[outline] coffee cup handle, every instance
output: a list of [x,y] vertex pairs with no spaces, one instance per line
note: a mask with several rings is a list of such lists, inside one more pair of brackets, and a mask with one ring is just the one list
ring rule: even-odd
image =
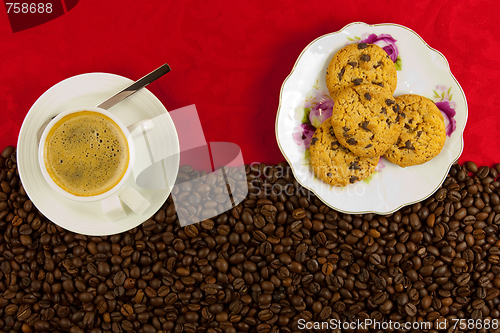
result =
[[139,121],[127,127],[127,128],[131,134],[136,128],[137,128],[141,126],[144,131],[146,132],[154,128],[154,122],[150,119],[145,119],[140,121]]

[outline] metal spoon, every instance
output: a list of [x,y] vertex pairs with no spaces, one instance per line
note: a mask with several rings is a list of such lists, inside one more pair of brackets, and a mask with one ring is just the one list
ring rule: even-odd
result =
[[[97,107],[107,110],[117,104],[146,86],[150,83],[156,80],[165,74],[171,71],[171,69],[168,64],[164,64],[158,68],[133,83],[121,91],[112,96],[103,102],[96,106]],[[44,130],[50,122],[56,115],[47,120],[43,123],[38,131],[37,136],[37,142],[39,143]]]

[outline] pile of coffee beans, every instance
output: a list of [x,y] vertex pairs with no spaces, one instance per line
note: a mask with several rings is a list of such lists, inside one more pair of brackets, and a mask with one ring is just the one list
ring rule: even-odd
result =
[[[250,191],[242,203],[212,219],[181,228],[171,197],[156,214],[140,226],[122,234],[104,237],[92,237],[69,232],[48,221],[33,205],[25,193],[17,172],[15,148],[6,147],[0,158],[0,332],[208,332],[304,332],[298,321],[321,322],[335,319],[347,322],[369,319],[385,322],[408,322],[462,319],[491,320],[500,318],[500,182],[498,178],[500,166],[479,168],[472,162],[453,166],[442,187],[428,199],[383,216],[373,214],[353,215],[340,213],[326,206],[312,194],[299,186],[286,163],[270,166],[255,163],[246,167],[245,174],[229,173],[239,181],[247,179]],[[365,329],[356,332],[389,332],[393,329]],[[482,327],[477,332],[492,332],[496,330]],[[190,177],[200,177],[196,172],[188,172]],[[425,332],[439,332],[434,327]],[[447,332],[461,332],[450,327]],[[352,328],[341,332],[355,332]]]

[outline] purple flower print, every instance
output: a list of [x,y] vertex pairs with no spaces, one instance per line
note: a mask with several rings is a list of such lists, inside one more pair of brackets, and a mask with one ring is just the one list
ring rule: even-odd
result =
[[436,102],[435,104],[440,110],[443,115],[445,120],[446,130],[446,135],[449,137],[456,129],[456,121],[454,118],[455,114],[456,116],[456,112],[452,107],[450,101],[439,101],[441,102]]
[[385,168],[385,165],[383,156],[382,155],[379,159],[379,161],[375,169],[375,171],[379,172],[382,171],[383,168]]
[[304,107],[307,108],[313,108],[319,103],[321,103],[327,99],[331,98],[323,93],[319,88],[315,86],[309,96],[304,103]]
[[311,110],[309,114],[309,120],[313,127],[318,128],[326,120],[332,116],[333,104],[335,103],[330,99],[324,99],[316,104]]
[[315,131],[315,129],[312,125],[305,123],[307,124],[301,124],[295,127],[292,133],[292,136],[295,143],[300,146],[306,148],[304,149],[309,149],[311,139]]
[[440,110],[443,115],[445,122],[446,131],[446,135],[449,136],[455,131],[457,126],[454,118],[456,114],[455,110],[457,106],[455,102],[451,100],[453,95],[451,92],[452,87],[448,87],[443,85],[437,85],[435,90],[433,90],[434,94],[433,98],[439,100],[435,104]]
[[396,41],[391,35],[387,34],[381,34],[377,36],[376,34],[371,34],[366,38],[360,41],[360,43],[364,43],[375,44],[383,48],[387,53],[390,57],[393,62],[396,62],[398,57],[399,53],[398,49],[396,45]]

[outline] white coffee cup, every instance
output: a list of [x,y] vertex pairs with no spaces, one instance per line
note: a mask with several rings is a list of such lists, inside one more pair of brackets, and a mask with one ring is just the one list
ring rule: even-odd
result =
[[[51,121],[44,130],[40,140],[38,152],[39,162],[40,168],[43,176],[48,183],[56,192],[65,197],[76,201],[85,202],[100,201],[116,193],[121,189],[122,189],[132,173],[135,157],[135,152],[134,143],[129,129],[136,128],[138,123],[132,125],[128,128],[124,125],[122,121],[112,113],[103,109],[95,107],[79,107],[64,111],[51,120]],[[95,195],[87,196],[82,196],[73,194],[60,187],[52,178],[48,172],[44,157],[45,144],[47,139],[47,136],[52,128],[57,123],[64,117],[74,113],[82,112],[84,111],[88,111],[100,113],[108,117],[116,123],[126,138],[128,146],[128,165],[126,170],[117,184],[106,192]],[[140,122],[141,123],[147,120],[145,120]]]

